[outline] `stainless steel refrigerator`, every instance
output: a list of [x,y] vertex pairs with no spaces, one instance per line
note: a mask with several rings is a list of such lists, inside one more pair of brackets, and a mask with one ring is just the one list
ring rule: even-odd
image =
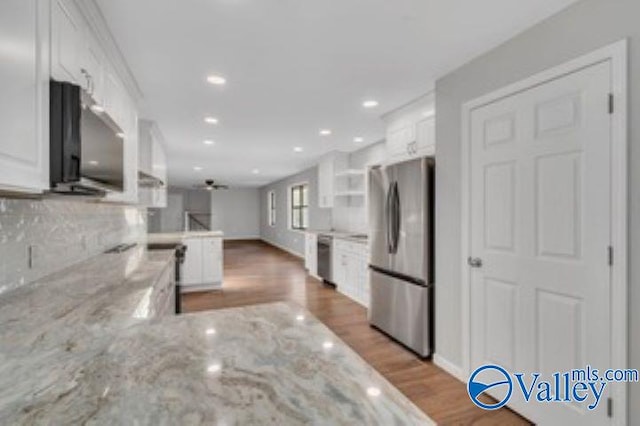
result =
[[433,158],[427,157],[388,166],[373,167],[369,173],[369,220],[371,243],[370,262],[370,286],[371,296],[369,314],[370,324],[381,330],[421,356],[426,358],[432,354],[434,345],[433,327],[434,269],[434,186],[435,162]]

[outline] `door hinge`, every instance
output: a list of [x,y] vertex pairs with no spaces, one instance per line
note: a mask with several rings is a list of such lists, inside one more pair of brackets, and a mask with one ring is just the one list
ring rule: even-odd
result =
[[608,104],[609,114],[613,114],[614,113],[614,109],[615,101],[614,96],[611,92],[608,97]]
[[614,262],[614,249],[612,246],[608,246],[608,262],[609,266],[613,266]]
[[607,401],[607,416],[611,418],[612,416],[613,418],[613,400],[612,398],[608,398]]

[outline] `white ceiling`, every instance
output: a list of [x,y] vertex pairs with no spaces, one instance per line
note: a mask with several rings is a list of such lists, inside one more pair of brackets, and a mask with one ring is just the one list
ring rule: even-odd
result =
[[[172,184],[188,186],[210,177],[237,186],[260,186],[309,166],[322,154],[335,149],[351,151],[382,139],[385,130],[379,116],[431,90],[436,79],[570,4],[575,0],[124,0],[97,0],[107,22],[144,94],[141,116],[157,121],[168,142],[169,173]],[[226,77],[227,85],[215,87],[205,81],[211,73]],[[368,111],[362,107],[362,101],[372,98],[380,102],[379,107]],[[219,117],[219,125],[204,124],[204,116]],[[321,128],[331,128],[333,135],[321,138],[318,133]],[[215,146],[204,146],[204,139],[215,139]],[[364,136],[365,143],[354,144],[355,136]],[[304,153],[293,153],[293,146],[303,146]],[[204,167],[201,172],[194,171],[194,165]]]

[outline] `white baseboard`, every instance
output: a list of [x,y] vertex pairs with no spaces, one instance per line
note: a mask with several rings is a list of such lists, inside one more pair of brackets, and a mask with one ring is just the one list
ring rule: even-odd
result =
[[262,238],[258,235],[250,235],[252,236],[226,237],[223,239],[226,241],[236,241],[255,240],[261,240]]
[[279,244],[264,238],[260,238],[262,241],[277,248],[295,256],[302,259],[304,258],[304,255],[296,252],[290,249]]
[[459,380],[466,383],[468,379],[463,373],[462,368],[453,363],[437,353],[433,355],[433,363],[437,366],[458,379]]

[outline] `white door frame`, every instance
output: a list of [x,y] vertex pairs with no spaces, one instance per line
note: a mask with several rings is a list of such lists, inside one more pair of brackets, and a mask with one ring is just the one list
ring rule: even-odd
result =
[[[470,171],[471,163],[470,147],[471,139],[470,123],[472,113],[475,109],[546,83],[598,63],[610,61],[612,69],[612,90],[615,102],[614,112],[612,116],[611,185],[611,244],[614,250],[615,258],[611,271],[611,313],[612,317],[611,330],[611,366],[604,366],[600,368],[628,368],[628,308],[627,304],[628,284],[627,252],[628,190],[628,129],[627,125],[628,101],[627,83],[628,79],[627,57],[628,43],[625,39],[501,89],[466,103],[462,106],[462,248],[461,267],[462,340],[463,376],[468,377],[470,373],[471,359],[470,339],[471,335],[470,312],[470,272],[466,260],[470,255],[471,231]],[[627,422],[627,386],[617,386],[611,395],[615,403],[615,409],[611,424],[624,426]]]

